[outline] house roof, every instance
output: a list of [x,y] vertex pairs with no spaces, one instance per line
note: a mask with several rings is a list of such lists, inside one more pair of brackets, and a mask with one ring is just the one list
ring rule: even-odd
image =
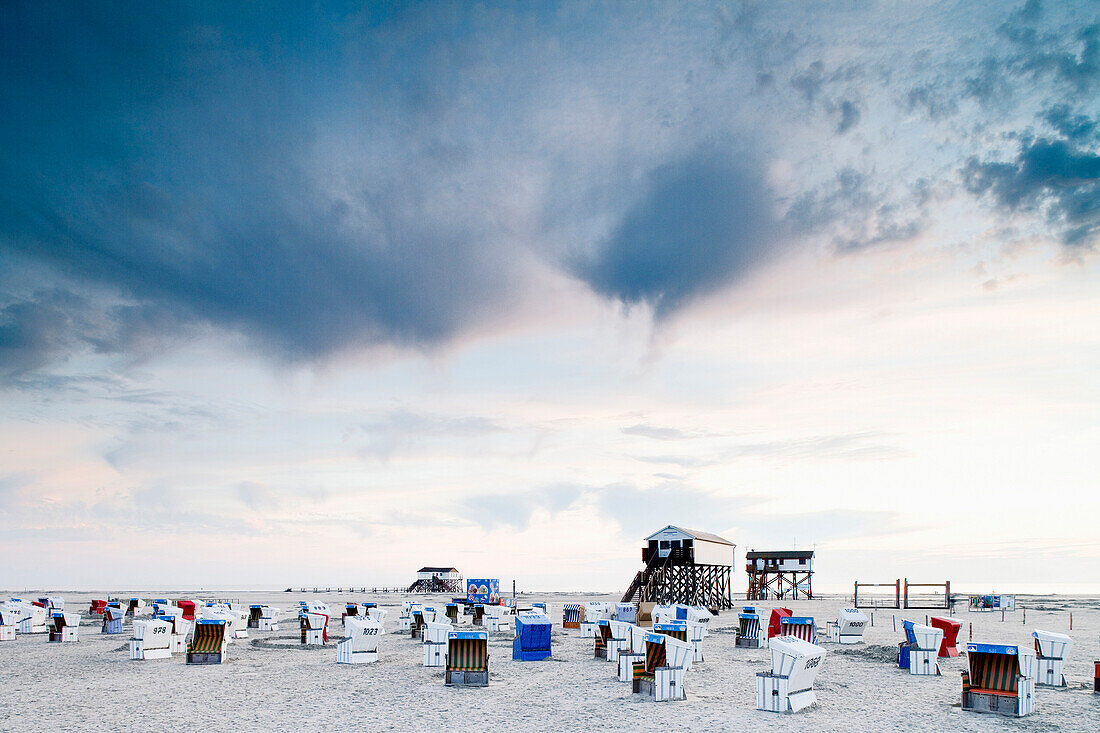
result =
[[423,567],[416,572],[420,573],[424,573],[428,572],[437,573],[456,573],[459,571],[455,568],[451,567]]
[[779,560],[790,559],[809,559],[814,557],[814,551],[758,551],[750,550],[745,554],[746,560],[750,560],[759,558],[766,559],[775,559]]
[[674,529],[697,540],[707,541],[720,544],[728,545],[732,547],[737,545],[717,535],[711,533],[689,529],[673,525],[669,525],[645,538],[647,541],[654,538],[666,529]]

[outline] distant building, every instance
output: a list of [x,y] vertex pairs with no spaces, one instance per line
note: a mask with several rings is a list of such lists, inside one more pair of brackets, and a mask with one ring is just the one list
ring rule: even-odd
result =
[[759,551],[751,550],[746,553],[746,571],[749,577],[749,584],[746,599],[753,600],[812,598],[812,564],[815,552],[809,550],[771,551]]
[[430,567],[426,566],[417,571],[417,579],[407,590],[411,593],[459,593],[465,590],[461,573],[455,567]]

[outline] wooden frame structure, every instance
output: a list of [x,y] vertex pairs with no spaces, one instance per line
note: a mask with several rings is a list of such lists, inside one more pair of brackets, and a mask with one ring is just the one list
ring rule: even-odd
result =
[[[853,607],[858,608],[930,609],[951,609],[951,603],[950,580],[942,583],[911,583],[906,579],[896,579],[894,584],[886,583],[861,583],[855,580],[852,601]],[[892,605],[887,602],[866,599],[860,603],[860,588],[864,589],[879,588],[894,588],[894,600]],[[943,589],[943,601],[931,603],[910,598],[910,589],[921,589],[924,588]],[[938,592],[933,594],[938,597]]]
[[812,561],[815,553],[811,550],[803,551],[770,551],[766,552],[750,551],[746,553],[746,571],[749,577],[749,584],[746,596],[746,600],[766,600],[770,599],[783,600],[812,599]]

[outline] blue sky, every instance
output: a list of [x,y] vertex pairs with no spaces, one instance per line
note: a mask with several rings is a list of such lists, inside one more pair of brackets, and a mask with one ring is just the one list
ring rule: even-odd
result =
[[852,579],[904,577],[1019,589],[1069,589],[1096,564],[1098,410],[1100,182],[1100,14],[1088,3],[846,3],[508,4],[122,5],[18,4],[0,20],[0,105],[0,367],[0,550],[34,553],[49,565],[10,569],[0,584],[403,583],[420,564],[453,564],[471,576],[515,577],[532,589],[620,589],[636,568],[641,537],[671,522],[720,533],[744,548],[817,547],[820,587],[848,588]]

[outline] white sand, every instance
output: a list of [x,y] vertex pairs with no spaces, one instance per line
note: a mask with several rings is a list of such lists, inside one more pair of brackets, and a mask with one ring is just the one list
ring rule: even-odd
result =
[[[1092,694],[1092,661],[1100,658],[1100,599],[1020,598],[1029,607],[1025,626],[1020,613],[962,613],[961,649],[971,622],[975,641],[1030,645],[1034,627],[1070,633],[1076,643],[1066,670],[1070,690],[1037,689],[1036,714],[1019,720],[962,712],[958,706],[965,656],[941,661],[942,678],[916,678],[873,656],[891,656],[902,635],[891,628],[891,615],[922,620],[927,611],[877,611],[864,646],[832,646],[817,683],[818,705],[793,716],[754,710],[755,673],[768,668],[769,651],[734,648],[734,635],[717,631],[736,624],[736,611],[712,619],[712,633],[705,642],[706,659],[686,674],[687,701],[660,704],[631,694],[629,684],[617,682],[611,663],[593,659],[592,641],[560,627],[562,603],[589,600],[616,600],[611,596],[530,595],[520,601],[547,601],[554,621],[553,662],[516,662],[511,659],[511,630],[490,635],[490,687],[461,689],[444,687],[442,670],[422,668],[420,644],[395,631],[402,595],[320,594],[337,616],[330,628],[330,645],[323,649],[266,649],[251,645],[250,640],[296,637],[296,619],[286,616],[281,632],[256,632],[230,646],[228,663],[218,666],[187,666],[181,654],[169,660],[141,662],[128,660],[129,623],[121,635],[104,636],[86,614],[91,595],[52,591],[65,597],[68,608],[86,612],[78,644],[48,644],[45,635],[20,635],[15,642],[0,643],[0,728],[12,731],[154,729],[272,730],[342,728],[350,730],[705,730],[832,730],[1100,731],[1100,695]],[[376,665],[336,665],[335,640],[343,637],[339,617],[344,602],[372,600],[391,610]],[[848,599],[828,596],[811,602],[755,603],[764,620],[776,605],[790,605],[798,615],[814,615],[820,629]],[[216,595],[291,610],[307,593],[222,593]],[[118,593],[122,596],[204,598],[209,593]],[[441,605],[443,597],[417,597],[422,602]],[[1068,610],[1074,610],[1073,631],[1068,631]],[[19,597],[37,597],[38,592],[18,591]]]

